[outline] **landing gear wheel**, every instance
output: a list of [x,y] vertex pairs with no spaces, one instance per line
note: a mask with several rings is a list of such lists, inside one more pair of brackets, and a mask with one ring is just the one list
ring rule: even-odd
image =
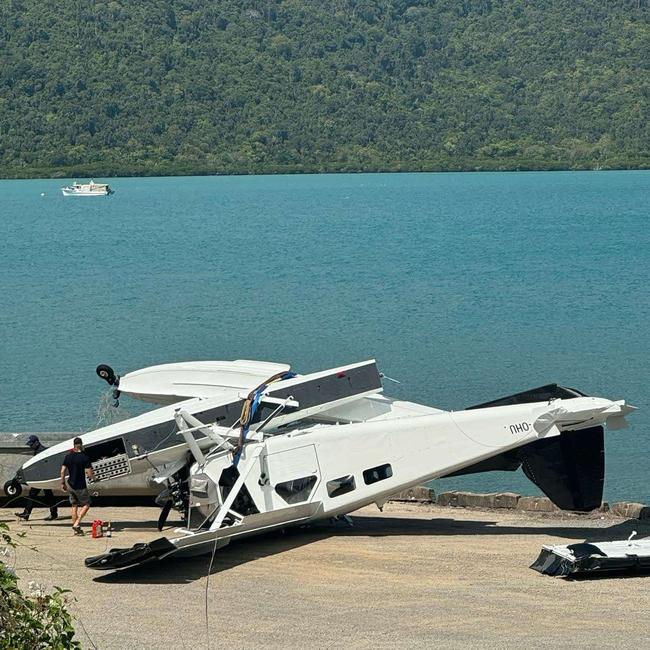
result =
[[19,496],[22,492],[22,486],[19,482],[14,479],[12,479],[4,483],[4,491],[7,497],[14,498]]
[[109,366],[105,364],[101,364],[96,367],[96,372],[99,377],[103,379],[110,385],[118,385],[119,379],[115,374],[114,370]]

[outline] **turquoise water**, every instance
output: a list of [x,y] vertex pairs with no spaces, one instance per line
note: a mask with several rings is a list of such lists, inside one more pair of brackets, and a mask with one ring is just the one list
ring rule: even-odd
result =
[[[648,223],[650,172],[409,174],[111,179],[117,194],[108,198],[63,198],[60,180],[0,181],[0,288],[0,430],[86,430],[93,427],[104,384],[93,373],[101,361],[123,371],[176,360],[248,358],[290,362],[301,373],[375,356],[383,372],[403,383],[386,385],[391,395],[455,409],[549,382],[560,382],[592,394],[626,399],[642,409],[630,418],[630,429],[608,433],[606,498],[650,501],[648,476],[650,405],[648,380],[650,303],[650,229]],[[536,493],[521,475],[497,474],[445,481],[437,488],[510,489]]]

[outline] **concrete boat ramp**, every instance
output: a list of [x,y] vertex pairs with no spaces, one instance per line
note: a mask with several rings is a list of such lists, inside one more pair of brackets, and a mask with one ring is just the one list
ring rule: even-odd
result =
[[355,526],[337,525],[289,531],[240,542],[217,552],[208,582],[209,557],[155,564],[108,574],[85,569],[83,559],[114,546],[124,547],[155,538],[156,508],[95,508],[90,515],[115,522],[114,538],[72,537],[68,518],[50,524],[42,520],[47,512],[37,509],[29,523],[15,521],[7,509],[0,510],[0,519],[10,523],[12,532],[24,532],[14,564],[25,588],[30,580],[48,587],[55,585],[72,589],[71,609],[77,619],[78,637],[86,648],[116,649],[131,648],[441,648],[591,648],[649,647],[650,577],[580,580],[565,580],[546,577],[528,568],[544,544],[565,544],[586,539],[625,539],[636,529],[639,538],[650,535],[650,521],[628,520],[605,513],[582,516],[509,510],[471,510],[426,504],[388,503],[382,514],[374,507],[363,508],[352,517]]

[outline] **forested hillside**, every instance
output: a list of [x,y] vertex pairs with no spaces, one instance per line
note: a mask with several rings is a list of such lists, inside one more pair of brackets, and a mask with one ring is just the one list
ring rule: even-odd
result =
[[146,0],[3,0],[0,6],[0,175],[6,177],[44,175],[93,175],[361,170],[518,169],[650,167],[650,28],[648,0]]

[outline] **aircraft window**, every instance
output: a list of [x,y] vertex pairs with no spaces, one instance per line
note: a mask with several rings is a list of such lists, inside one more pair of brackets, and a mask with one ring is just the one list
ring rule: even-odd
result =
[[331,480],[327,482],[327,489],[329,497],[336,497],[347,493],[353,491],[356,487],[354,476],[350,475]]
[[102,443],[94,444],[84,447],[84,451],[89,458],[93,462],[104,459],[111,458],[115,456],[121,455],[126,453],[124,442],[122,438],[116,438]]
[[292,504],[307,501],[317,481],[317,476],[309,476],[279,483],[275,487],[276,492],[285,502]]
[[385,464],[380,466],[368,469],[363,472],[364,481],[366,485],[372,484],[389,478],[393,475],[391,464]]

